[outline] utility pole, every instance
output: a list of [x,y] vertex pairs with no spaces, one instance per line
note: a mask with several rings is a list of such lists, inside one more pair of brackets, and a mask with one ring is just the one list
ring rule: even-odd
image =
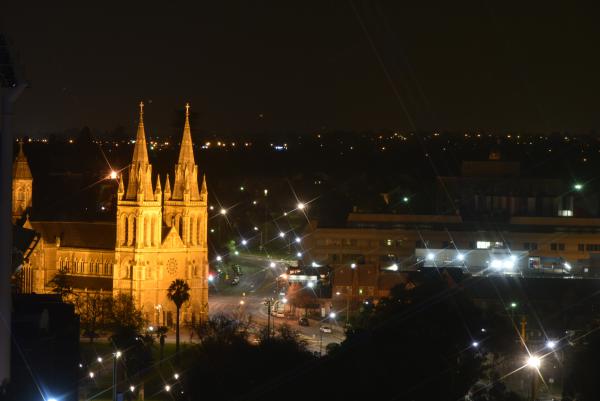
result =
[[0,33],[0,87],[1,100],[0,105],[1,130],[0,135],[0,261],[0,356],[0,388],[10,382],[11,324],[11,293],[10,280],[12,272],[12,168],[14,139],[11,126],[16,100],[27,86],[26,82],[20,75],[7,39],[4,34]]

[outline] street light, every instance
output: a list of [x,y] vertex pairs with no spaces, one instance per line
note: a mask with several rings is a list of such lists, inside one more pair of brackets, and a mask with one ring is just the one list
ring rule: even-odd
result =
[[131,392],[134,392],[135,388],[136,387],[132,385],[131,384],[129,388]]
[[540,357],[534,355],[530,355],[527,360],[527,366],[528,366],[532,368],[539,369],[541,365],[541,361]]
[[274,262],[270,262],[269,266],[272,268],[275,268],[276,267],[276,263]]
[[221,215],[225,215],[227,214],[227,210],[223,208],[221,208],[220,213]]
[[284,232],[280,232],[279,235],[280,238],[284,238],[285,237],[285,233]]
[[114,180],[118,178],[118,173],[116,171],[112,170],[111,171],[109,177],[109,178]]
[[217,261],[222,261],[222,257],[218,255],[216,258]]
[[302,241],[300,237],[296,237],[295,240],[296,243],[300,243]]
[[94,372],[89,372],[89,376],[92,380],[93,379],[95,375]]
[[314,282],[312,281],[308,281],[307,285],[309,288],[313,288],[314,286]]
[[97,360],[100,364],[101,363],[103,359],[101,358],[103,357],[98,357]]
[[554,349],[555,348],[557,344],[556,341],[552,340],[548,340],[546,343],[547,348],[552,349]]
[[330,312],[329,316],[331,319],[335,319],[336,317],[336,313],[334,312]]
[[353,269],[357,268],[356,267],[356,263],[351,263],[350,267]]
[[476,348],[480,345],[479,344],[477,341],[473,341],[475,342],[472,342],[472,346],[475,348]]
[[583,184],[579,183],[577,183],[573,185],[574,190],[579,191],[581,191],[583,188]]
[[165,391],[169,392],[171,390],[171,386],[169,385],[165,385],[165,388],[164,386]]
[[247,240],[243,239],[242,238],[241,244],[245,246],[246,244],[247,246]]
[[297,207],[299,210],[303,210],[305,208],[305,204],[301,202],[300,201],[297,205]]
[[296,256],[299,258],[303,257],[302,256],[302,253],[301,252],[297,252]]
[[173,376],[175,380],[178,380],[179,378],[179,374],[177,373],[176,372]]

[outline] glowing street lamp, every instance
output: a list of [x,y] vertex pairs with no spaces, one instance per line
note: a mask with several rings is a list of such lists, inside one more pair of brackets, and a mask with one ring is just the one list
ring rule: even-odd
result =
[[221,215],[225,215],[227,214],[227,210],[223,208],[221,208],[220,213]]
[[111,171],[109,175],[109,178],[113,180],[116,180],[118,177],[118,173],[116,171],[112,170]]
[[300,210],[303,210],[304,209],[306,205],[304,203],[300,202],[297,204],[297,208]]
[[472,346],[475,348],[476,348],[480,345],[479,344],[477,341],[473,341],[475,342],[472,342]]
[[92,380],[93,379],[95,375],[94,372],[89,372],[89,376]]
[[329,316],[331,319],[335,319],[336,317],[336,313],[334,312],[330,312]]
[[270,262],[269,266],[272,268],[275,268],[276,267],[276,263],[274,262]]
[[546,347],[550,349],[555,349],[555,348],[557,344],[557,342],[553,340],[548,340],[546,343]]
[[285,237],[285,233],[284,232],[280,232],[279,235],[280,238],[284,238]]
[[540,357],[534,355],[530,355],[528,359],[527,360],[527,366],[531,367],[532,368],[539,369],[541,365],[541,361]]
[[356,263],[351,263],[350,267],[353,269],[357,268],[356,267]]
[[165,385],[164,389],[165,389],[166,392],[169,392],[171,390],[171,386],[169,385]]
[[577,183],[573,185],[574,190],[577,191],[581,191],[583,188],[583,184],[579,183]]
[[173,376],[175,380],[178,380],[179,378],[179,374],[177,373],[176,372]]
[[97,360],[100,364],[101,363],[103,359],[101,358],[103,357],[98,357]]
[[219,254],[216,258],[217,261],[222,261],[222,258]]
[[314,286],[314,282],[312,281],[308,281],[307,285],[309,288],[313,288]]
[[302,256],[302,253],[301,252],[297,252],[296,256],[299,258],[303,257]]
[[131,384],[129,388],[131,392],[134,392],[135,388],[136,387],[132,385]]
[[247,240],[243,239],[242,238],[241,244],[245,246],[246,244],[247,246]]

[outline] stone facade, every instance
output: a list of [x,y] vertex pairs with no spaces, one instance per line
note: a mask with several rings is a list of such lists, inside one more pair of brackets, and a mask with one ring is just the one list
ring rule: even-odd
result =
[[[182,307],[182,322],[192,322],[204,319],[208,312],[207,190],[204,178],[200,189],[198,168],[194,159],[189,120],[189,105],[186,105],[186,117],[179,158],[175,168],[175,179],[172,193],[168,175],[163,193],[159,176],[155,177],[153,186],[152,166],[149,162],[143,117],[143,104],[140,104],[140,117],[134,150],[126,187],[122,175],[119,179],[116,222],[89,223],[77,222],[26,221],[23,227],[32,229],[39,235],[23,268],[23,292],[47,293],[52,291],[51,281],[61,268],[68,273],[76,293],[97,293],[109,295],[121,292],[131,295],[149,323],[157,325],[171,325],[175,319],[175,306],[167,297],[167,288],[176,279],[184,279],[191,288],[191,299]],[[25,160],[21,151],[14,165]]]

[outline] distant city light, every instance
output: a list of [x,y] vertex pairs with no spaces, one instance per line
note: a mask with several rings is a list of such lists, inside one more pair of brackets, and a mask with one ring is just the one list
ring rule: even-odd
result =
[[404,203],[408,203],[409,202],[409,198],[407,197],[403,197],[403,201]]
[[264,189],[263,193],[264,191],[264,196],[267,196],[268,194],[268,189]]
[[240,187],[240,191],[244,191],[245,188],[242,186]]
[[517,303],[515,302],[511,302],[510,307],[513,308],[513,309],[517,307]]

